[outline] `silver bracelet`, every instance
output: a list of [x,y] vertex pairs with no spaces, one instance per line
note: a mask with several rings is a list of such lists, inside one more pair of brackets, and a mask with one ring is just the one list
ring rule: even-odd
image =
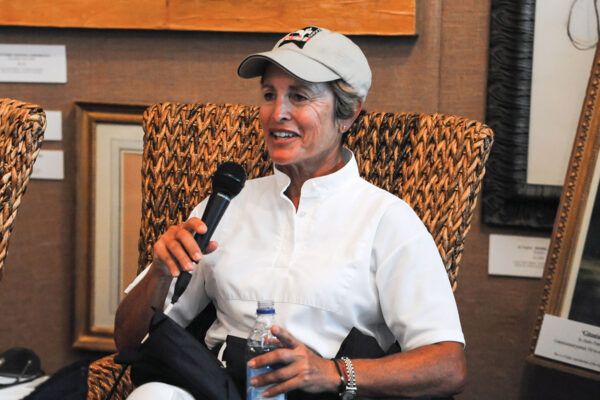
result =
[[355,397],[357,390],[355,375],[355,371],[352,362],[349,358],[345,357],[341,357],[341,359],[344,363],[348,377],[348,381],[346,382],[346,386],[343,394],[342,395],[342,399],[352,399]]

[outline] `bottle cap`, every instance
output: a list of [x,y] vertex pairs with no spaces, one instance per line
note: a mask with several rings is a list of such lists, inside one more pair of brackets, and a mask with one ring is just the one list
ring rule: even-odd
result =
[[260,314],[274,314],[275,312],[274,306],[274,302],[271,300],[259,300],[257,303],[257,313]]

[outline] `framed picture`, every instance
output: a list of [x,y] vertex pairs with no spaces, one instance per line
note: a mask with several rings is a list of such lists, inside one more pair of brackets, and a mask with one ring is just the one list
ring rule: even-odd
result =
[[[598,157],[600,146],[600,99],[598,95],[600,88],[600,46],[596,52],[569,164],[568,171],[564,184],[544,272],[544,285],[537,316],[528,359],[537,364],[593,379],[600,380],[600,368],[593,369],[593,361],[585,360],[567,354],[573,348],[580,348],[596,357],[596,366],[600,367],[600,343],[597,339],[600,335],[600,254],[600,194],[598,188],[600,177],[600,161]],[[568,348],[564,355],[554,352],[554,358],[538,356],[536,350],[545,314],[585,324],[589,328],[585,328],[580,332],[586,337],[565,344]],[[591,338],[588,346],[587,337]],[[557,339],[553,341],[562,345]]]
[[276,0],[204,0],[200,1],[180,0],[143,0],[115,1],[110,0],[76,1],[62,1],[58,4],[40,0],[30,0],[26,2],[11,2],[10,7],[4,7],[0,17],[0,25],[19,26],[40,26],[82,28],[136,29],[247,32],[274,32],[287,33],[309,25],[324,26],[336,31],[349,34],[390,35],[413,35],[417,33],[416,20],[417,0],[374,0],[352,1],[326,0],[307,0],[292,3]]
[[141,105],[76,102],[77,130],[77,160],[76,287],[75,334],[74,347],[91,350],[114,351],[113,328],[114,316],[123,291],[136,275],[137,267],[139,229],[141,218],[141,166],[143,143],[142,114],[147,106]]
[[495,226],[517,228],[530,228],[550,231],[553,225],[562,187],[546,185],[527,184],[528,146],[535,10],[535,0],[527,0],[516,2],[492,0],[490,31],[490,44],[488,74],[488,88],[486,122],[494,131],[494,145],[486,168],[487,172],[483,182],[482,195],[482,217],[484,223]]

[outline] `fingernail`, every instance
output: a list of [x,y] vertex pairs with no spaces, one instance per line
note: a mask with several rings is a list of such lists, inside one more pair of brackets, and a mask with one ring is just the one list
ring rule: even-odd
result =
[[194,267],[193,263],[191,262],[187,262],[186,264],[186,268],[188,271],[193,269]]
[[248,366],[251,368],[255,368],[255,362],[251,360],[251,361],[248,362]]
[[251,384],[252,386],[256,386],[258,380],[256,378],[252,378],[251,380]]
[[193,256],[195,261],[197,262],[201,260],[202,254],[199,252],[195,252]]

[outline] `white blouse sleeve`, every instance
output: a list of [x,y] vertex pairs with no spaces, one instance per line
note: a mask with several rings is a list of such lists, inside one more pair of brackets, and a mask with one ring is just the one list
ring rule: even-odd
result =
[[382,312],[387,325],[405,352],[418,347],[443,341],[455,341],[465,344],[457,309],[450,283],[434,240],[413,210],[403,202],[396,202],[385,212],[375,235],[374,257],[377,268],[375,278],[379,293]]

